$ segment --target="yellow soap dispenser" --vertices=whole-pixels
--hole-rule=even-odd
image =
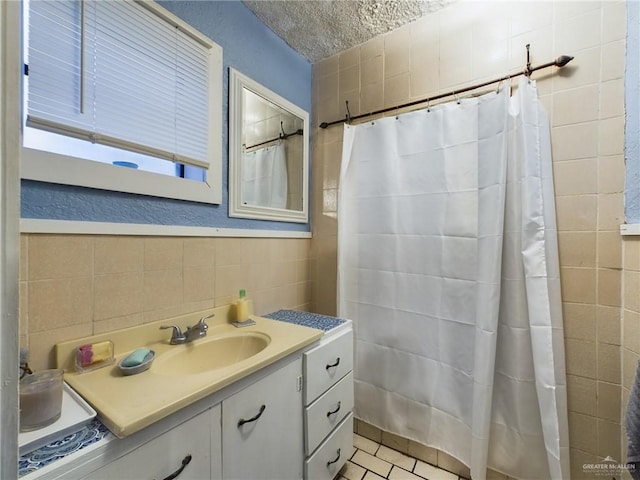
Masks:
[[[251,325],[255,325],[255,322],[249,318],[249,303],[246,297],[246,292],[243,288],[239,292],[239,297],[236,303],[236,321],[232,323],[237,327],[247,326]]]
[[[240,323],[244,322],[244,321],[248,320],[248,308],[246,296],[246,292],[243,288],[239,292],[239,298],[236,304],[236,321]]]

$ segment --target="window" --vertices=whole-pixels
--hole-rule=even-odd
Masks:
[[[25,64],[26,119],[24,133],[23,178],[212,203],[221,203],[221,91],[222,69],[220,47],[153,2],[81,0],[29,0],[25,23],[26,41]]]

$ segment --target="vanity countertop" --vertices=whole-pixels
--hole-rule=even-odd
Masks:
[[[322,337],[322,332],[316,329],[256,316],[252,316],[256,323],[252,326],[237,328],[224,320],[211,320],[207,338],[193,341],[194,345],[169,345],[166,330],[161,333],[158,340],[158,324],[139,332],[129,329],[108,334],[115,346],[116,364],[83,373],[76,372],[69,368],[69,355],[73,356],[74,346],[104,340],[94,336],[58,346],[59,366],[66,366],[65,381],[95,408],[101,421],[118,437],[125,437],[263,368],[312,343]],[[164,354],[170,355],[175,349],[200,348],[196,343],[227,336],[248,335],[266,336],[271,340],[264,349],[250,357],[219,368],[176,375],[165,375],[160,368],[155,368]],[[149,370],[136,375],[124,376],[117,367],[117,361],[142,345],[155,351],[156,359]],[[133,342],[135,347],[119,350],[119,345]],[[156,336],[144,343],[139,340],[152,333]],[[139,335],[137,343],[130,339]],[[187,355],[180,361],[189,361]],[[174,320],[168,323],[181,323]]]

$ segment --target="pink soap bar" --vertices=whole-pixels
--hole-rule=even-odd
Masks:
[[[78,347],[79,354],[77,359],[79,364],[84,367],[88,366],[92,363],[93,353],[91,344],[89,344]]]

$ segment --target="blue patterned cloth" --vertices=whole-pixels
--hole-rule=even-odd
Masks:
[[[94,419],[77,432],[68,435],[47,445],[19,457],[19,476],[23,476],[47,465],[57,460],[73,453],[104,438],[110,431],[98,420]]]
[[[265,318],[272,319],[309,327],[321,330],[326,332],[345,323],[347,321],[340,318],[308,312],[292,310],[281,310],[264,315]]]

